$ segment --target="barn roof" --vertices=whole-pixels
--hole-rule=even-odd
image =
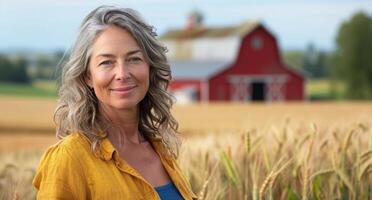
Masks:
[[[220,27],[208,27],[200,26],[189,29],[172,29],[167,32],[163,35],[162,35],[160,39],[165,40],[189,39],[201,38],[203,37],[216,38],[220,37],[239,36],[245,35],[258,26],[260,23],[256,21],[248,21],[236,26]]]
[[[206,79],[218,72],[229,66],[231,63],[228,61],[170,61],[170,64],[173,78],[178,79]]]
[[[180,29],[174,29],[170,30],[161,36],[160,38],[167,47],[169,51],[167,56],[170,62],[173,78],[178,79],[206,79],[228,67],[235,61],[241,42],[241,37],[245,36],[262,24],[256,21],[248,21],[238,25],[221,27],[208,27],[200,26],[189,29],[184,28]]]

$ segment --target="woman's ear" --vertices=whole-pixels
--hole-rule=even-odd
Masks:
[[[84,80],[87,85],[91,88],[93,88],[93,85],[89,72],[87,72],[85,78],[84,79],[86,80]]]

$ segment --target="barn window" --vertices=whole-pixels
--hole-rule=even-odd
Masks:
[[[261,49],[263,45],[263,41],[262,40],[259,36],[255,36],[255,38],[254,36],[251,42],[251,45],[254,50],[259,50]]]

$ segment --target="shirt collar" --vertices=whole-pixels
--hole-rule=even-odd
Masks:
[[[173,168],[173,162],[170,155],[168,154],[165,146],[161,138],[159,137],[154,137],[156,138],[151,138],[150,141],[155,150],[159,156],[161,160],[165,161],[167,164]]]
[[[113,155],[116,150],[112,144],[107,137],[103,139],[101,143],[101,155],[103,158],[103,159],[107,161],[112,159]]]
[[[173,163],[169,156],[166,152],[166,150],[161,138],[162,137],[154,136],[156,137],[149,138],[149,141],[152,145],[154,149],[158,154],[160,158],[161,159],[167,162],[168,164],[169,165],[173,167]],[[101,156],[102,156],[104,160],[108,161],[112,159],[114,154],[117,150],[115,148],[112,144],[107,137],[103,139],[101,143]]]

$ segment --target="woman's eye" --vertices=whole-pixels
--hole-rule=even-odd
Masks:
[[[143,60],[139,57],[130,57],[132,58],[128,58],[127,61],[127,62],[132,63],[138,63],[142,61]]]
[[[109,65],[113,64],[113,62],[109,60],[107,60],[102,62],[98,65]]]

